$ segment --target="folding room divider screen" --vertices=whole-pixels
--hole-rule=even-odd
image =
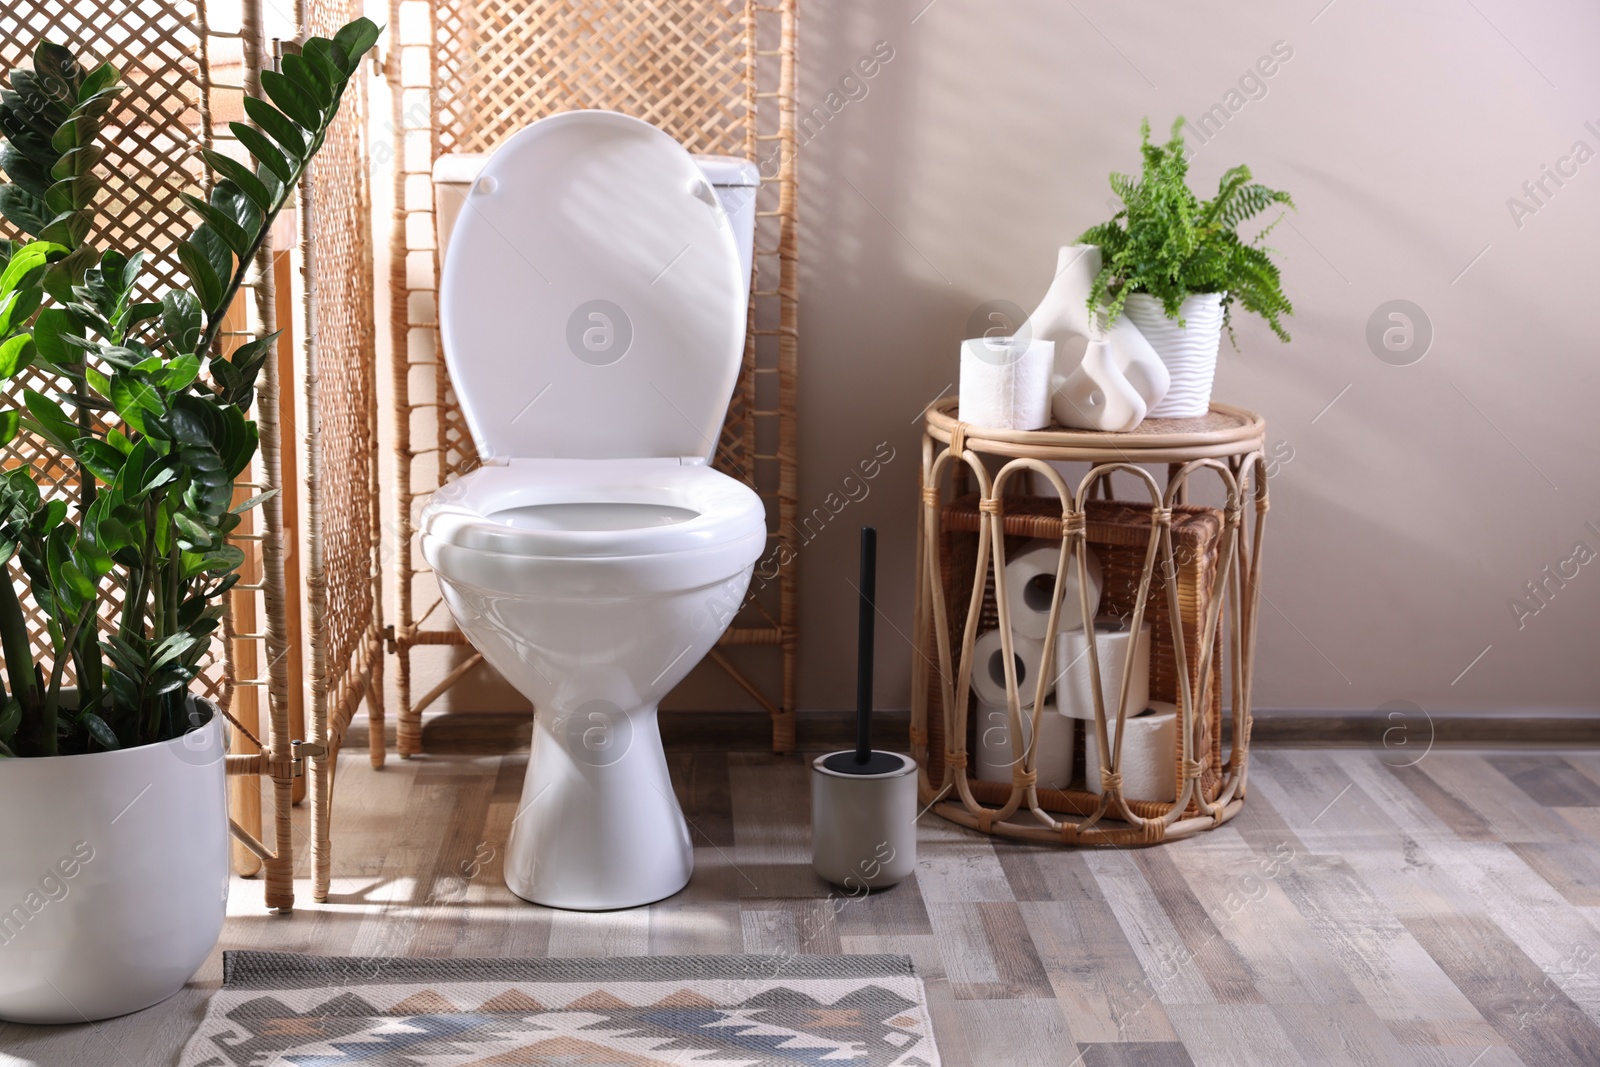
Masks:
[[[373,762],[382,762],[381,669],[374,332],[365,92],[358,79],[300,197],[299,231],[280,229],[258,258],[249,298],[237,301],[224,346],[282,327],[277,358],[266,363],[255,410],[262,446],[248,492],[282,488],[233,538],[246,552],[246,566],[202,686],[229,718],[235,864],[244,874],[264,870],[268,907],[291,908],[294,898],[290,806],[310,765],[315,896],[325,898],[328,866],[327,809],[333,755],[362,696],[373,696]],[[9,0],[0,14],[0,70],[22,63],[39,37],[50,37],[89,58],[117,63],[128,86],[108,118],[101,227],[90,239],[125,252],[144,250],[157,287],[184,283],[172,244],[195,224],[179,194],[201,191],[207,176],[198,149],[234,150],[227,122],[244,120],[241,97],[272,59],[261,18],[261,0]],[[42,440],[22,435],[0,454],[0,465],[32,464],[64,499],[72,500],[79,474]],[[325,35],[361,12],[354,0],[301,0],[295,11],[300,26]],[[8,384],[5,406],[18,405],[23,387],[54,388],[49,377],[34,371]],[[262,834],[262,785],[269,793],[273,835]],[[304,692],[309,682],[313,716],[308,735],[304,715]],[[305,270],[306,284],[295,284],[294,257]],[[267,729],[261,725],[261,693],[267,693]],[[290,295],[297,287],[303,302],[297,315]],[[302,601],[310,606],[308,626],[299,616]]]
[[[477,454],[440,359],[431,168],[443,153],[490,151],[510,134],[544,115],[575,108],[608,108],[646,119],[674,136],[693,152],[740,155],[757,161],[762,172],[751,324],[743,366],[714,460],[719,469],[750,484],[768,504],[769,537],[750,599],[709,657],[772,716],[774,750],[786,753],[794,744],[796,618],[794,548],[796,477],[795,401],[797,289],[794,108],[796,17],[794,0],[768,4],[722,0],[590,0],[391,0],[388,71],[394,102],[396,214],[391,247],[391,312],[394,343],[398,504],[392,541],[398,612],[391,643],[398,656],[398,745],[402,757],[421,752],[421,713],[480,661],[469,653],[421,697],[412,696],[413,657],[419,647],[464,645],[414,547],[414,511],[436,487],[473,469]],[[777,656],[729,652],[730,646],[768,646]],[[752,674],[777,675],[776,695],[752,678]]]

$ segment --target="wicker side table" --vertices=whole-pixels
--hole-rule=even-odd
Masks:
[[[920,802],[945,818],[982,832],[1035,841],[1085,845],[1129,845],[1173,840],[1219,825],[1238,813],[1245,795],[1261,545],[1268,501],[1263,420],[1252,412],[1216,403],[1203,419],[1148,419],[1132,433],[993,430],[959,423],[953,396],[928,409],[924,433],[914,626],[918,651],[913,674],[911,750],[921,770]],[[1124,671],[1110,735],[1095,640],[1087,648],[1096,718],[1085,722],[1085,745],[1110,750],[1096,794],[1079,778],[1067,789],[1045,789],[1036,782],[1037,746],[1030,740],[1008,783],[977,780],[967,774],[974,643],[981,629],[1001,630],[1010,737],[1037,738],[1055,668],[1052,661],[1062,604],[1053,598],[1037,679],[1019,694],[1004,573],[1009,540],[1060,538],[1056,588],[1074,566],[1080,591],[1089,588],[1085,547],[1092,544],[1103,565],[1121,569],[1123,601],[1133,632],[1152,621],[1151,692],[1178,706],[1176,801],[1124,796],[1122,785],[1122,722],[1132,667]],[[1220,481],[1221,509],[1188,505],[1192,476]],[[1133,501],[1108,500],[1112,475],[1139,486]],[[1222,749],[1224,700],[1231,708],[1231,742],[1225,759]],[[1056,467],[1064,463],[1087,467],[1075,488]],[[1025,496],[1030,473],[1035,485],[1049,484],[1055,496]],[[1166,465],[1164,487],[1143,465]],[[1088,593],[1081,591],[1080,616],[1092,615]],[[1023,709],[1032,709],[1031,731],[1022,730]]]

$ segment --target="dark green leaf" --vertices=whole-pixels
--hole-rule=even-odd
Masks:
[[[154,471],[142,487],[143,493],[150,493],[171,483],[177,479],[177,471],[169,466],[162,466]]]
[[[167,416],[167,425],[173,439],[181,445],[200,446],[210,445],[210,436],[206,425],[189,406],[180,404],[172,409]]]
[[[66,417],[59,404],[35,390],[27,389],[24,393],[24,402],[33,419],[33,427],[41,431],[43,436],[63,452],[72,453],[71,441],[78,436],[78,427]]]
[[[261,71],[261,87],[275,106],[296,123],[307,130],[316,131],[322,127],[322,107],[306,90],[284,74],[274,71]]]
[[[285,78],[296,86],[317,108],[319,112],[326,110],[336,100],[335,84],[342,88],[343,78],[338,79],[337,83],[330,78],[320,63],[314,62],[301,55],[286,53],[281,60],[281,71]]]
[[[103,482],[110,484],[115,482],[124,460],[123,454],[108,444],[95,438],[83,437],[76,440],[78,458],[90,472]]]
[[[275,205],[274,195],[267,186],[250,168],[226,155],[206,148],[201,154],[218,174],[232,182],[248,197],[263,214],[271,212]]]
[[[226,214],[251,239],[252,245],[260,234],[264,220],[263,215],[232,180],[222,179],[214,187],[210,201],[215,207]]]
[[[353,70],[350,60],[340,45],[326,38],[314,37],[307,41],[302,51],[307,60],[320,68],[324,74],[335,95],[344,87],[350,74]]]
[[[51,170],[30,159],[8,142],[0,141],[0,167],[17,185],[37,199],[42,200],[54,180]]]
[[[163,304],[156,302],[140,302],[129,306],[117,325],[124,331],[130,331],[139,324],[160,315],[163,309]]]
[[[77,176],[55,182],[46,193],[45,204],[48,210],[56,214],[80,211],[91,207],[101,187],[100,181],[91,173],[84,173]]]
[[[230,124],[230,129],[255,159],[282,182],[287,183],[294,178],[294,169],[282,153],[258,130],[243,123],[235,122]],[[246,104],[251,99],[247,97]]]
[[[192,237],[190,241],[206,255],[216,276],[222,283],[225,295],[227,285],[232,277],[234,269],[233,253],[227,243],[215,232],[205,227],[200,227]],[[221,306],[219,297],[219,303],[204,308],[209,315],[218,316],[226,309]]]
[[[93,219],[87,214],[74,212],[56,215],[38,234],[41,239],[54,242],[70,248],[78,247],[87,235]]]
[[[92,115],[82,114],[69,119],[58,127],[50,143],[57,153],[65,153],[76,147],[92,142],[97,129],[97,123]]]
[[[103,345],[97,350],[100,356],[115,367],[125,370],[131,370],[137,367],[149,357],[143,352],[132,347],[115,345]]]
[[[247,499],[230,509],[235,514],[242,514],[265,502],[278,494],[279,489],[272,489]]]
[[[229,360],[234,367],[238,369],[240,383],[246,386],[253,386],[261,368],[274,350],[273,346],[282,331],[276,331],[271,334],[253,340],[242,345],[230,355]]]
[[[76,100],[84,79],[83,68],[69,48],[48,40],[41,40],[35,47],[33,54],[33,71],[42,91],[46,92],[51,100],[70,106]]]
[[[113,517],[107,516],[100,520],[96,528],[98,542],[106,551],[114,553],[135,543],[135,538],[126,524]]]
[[[376,42],[383,30],[367,18],[362,17],[354,20],[337,31],[333,39],[347,57],[347,72],[353,74],[361,58]]]
[[[92,246],[84,245],[70,251],[65,257],[51,264],[44,278],[44,287],[59,303],[68,304],[73,300],[73,287],[82,281],[88,268],[96,261],[96,252]]]
[[[87,99],[107,90],[116,89],[120,91],[119,81],[119,71],[109,63],[105,63],[91,72],[84,80],[79,89],[79,99]]]
[[[174,358],[168,365],[161,383],[164,388],[172,392],[177,392],[188,388],[197,378],[200,370],[200,359],[195,355],[187,353]]]
[[[40,235],[49,224],[50,214],[43,201],[15,184],[0,185],[0,213],[17,228],[28,234]]]
[[[168,342],[181,352],[192,353],[201,339],[202,317],[200,305],[193,294],[183,289],[173,289],[164,294],[162,304],[162,328],[166,334]]]
[[[151,429],[151,420],[147,416],[160,417],[163,412],[163,406],[156,390],[148,383],[120,374],[112,379],[110,399],[117,412],[130,426],[141,432],[156,436]]]
[[[229,544],[224,544],[219,546],[205,557],[205,571],[215,574],[227,573],[238,569],[244,562],[244,552],[236,546]]]
[[[223,281],[219,279],[204,251],[189,241],[179,241],[177,248],[178,256],[187,272],[202,305],[207,308],[213,308],[221,301],[223,292]]]
[[[185,193],[180,196],[205,222],[201,230],[197,232],[197,237],[208,226],[216,233],[232,252],[241,257],[246,256],[249,252],[253,237],[242,230],[234,219],[218,208],[189,194]],[[231,262],[227,273],[231,274]]]
[[[79,715],[78,720],[95,741],[108,750],[116,750],[121,747],[121,743],[112,729],[97,713],[86,711]]]
[[[20,413],[14,409],[0,412],[0,447],[8,444],[16,438],[20,425]]]
[[[212,538],[209,532],[194,519],[183,512],[173,514],[173,523],[191,548],[209,548],[212,544]]]
[[[78,358],[72,347],[64,338],[76,332],[77,325],[69,311],[53,307],[42,310],[35,320],[32,332],[39,357],[47,363],[56,363],[74,361]]]
[[[298,160],[306,157],[307,144],[303,132],[290,118],[263,99],[246,96],[242,103],[247,116],[291,157]],[[259,159],[263,158],[254,148],[247,144],[253,156]],[[289,180],[285,174],[279,173],[279,177],[285,181]]]

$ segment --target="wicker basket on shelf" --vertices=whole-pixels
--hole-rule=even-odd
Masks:
[[[1152,527],[1150,506],[1115,500],[1088,500],[1086,538],[1101,563],[1103,582],[1100,613],[1125,617],[1132,613]],[[1210,600],[1224,520],[1221,510],[1182,504],[1173,508],[1172,524],[1180,609],[1192,693],[1200,694],[1200,646],[1197,640]],[[976,569],[980,515],[977,494],[966,494],[941,509],[940,568],[946,588],[950,633],[963,632]],[[1004,521],[1008,559],[1021,551],[1027,539],[1060,540],[1061,503],[1053,497],[1007,496]],[[1170,612],[1165,597],[1151,595],[1146,615],[1151,625],[1150,695],[1153,700],[1180,703],[1180,679],[1172,640]],[[1203,767],[1199,785],[1207,802],[1216,799],[1222,779],[1222,694],[1220,685],[1211,685],[1197,732],[1197,753]],[[1100,797],[1080,787],[1085,743],[1094,743],[1091,735],[1079,743],[1075,787],[1067,790],[1038,789],[1042,808],[1065,813],[1090,814],[1100,806]],[[943,774],[944,718],[936,679],[930,679],[930,773],[935,781]],[[999,627],[999,616],[993,590],[994,570],[988,567],[978,629],[979,633]],[[973,796],[986,803],[1002,804],[1011,791],[1011,784],[970,779]],[[1169,803],[1129,797],[1130,808],[1145,818],[1159,817],[1171,807]],[[1214,663],[1221,663],[1224,627],[1218,626]],[[929,648],[928,669],[936,671],[937,656]],[[974,738],[968,737],[967,749],[974,750]],[[969,719],[969,730],[975,728],[975,716]]]

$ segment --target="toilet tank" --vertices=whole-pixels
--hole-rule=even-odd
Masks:
[[[693,155],[694,159],[714,191],[732,226],[747,284],[751,276],[756,204],[760,180],[758,168],[753,162],[739,157],[716,155]],[[447,251],[450,234],[469,190],[488,158],[489,153],[456,153],[443,155],[436,160],[432,174],[434,190],[436,231],[441,265]]]

